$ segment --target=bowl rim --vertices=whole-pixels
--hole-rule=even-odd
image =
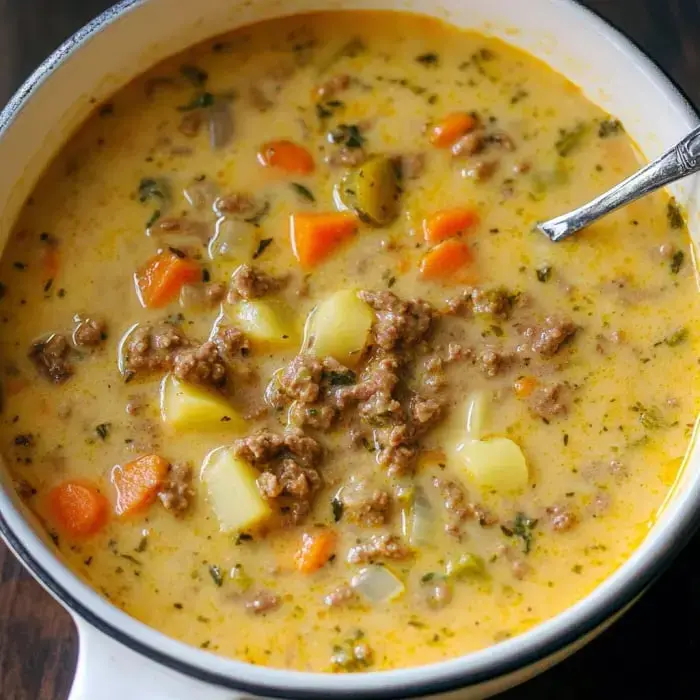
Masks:
[[[548,623],[543,623],[511,640],[488,648],[503,650],[475,668],[459,668],[459,664],[479,652],[424,666],[344,676],[341,685],[335,675],[261,667],[208,654],[230,666],[259,670],[253,675],[270,676],[269,680],[246,680],[233,673],[224,673],[162,650],[124,630],[119,625],[94,609],[94,601],[82,600],[48,568],[55,567],[69,574],[74,581],[91,589],[71,573],[33,532],[8,495],[0,485],[0,534],[19,560],[50,593],[73,613],[121,644],[147,658],[186,676],[219,687],[270,697],[294,700],[325,699],[332,693],[334,697],[396,700],[438,694],[476,685],[502,677],[547,659],[593,633],[607,621],[621,613],[655,581],[672,562],[700,526],[700,475],[688,487],[676,517],[663,527],[662,535],[622,578],[609,587],[589,612],[582,604],[629,563],[629,559],[589,595],[548,621],[560,620],[558,627],[527,644],[517,642]],[[89,22],[63,43],[27,78],[0,113],[0,139],[5,134],[35,91],[58,67],[93,37],[124,14],[145,4],[150,0],[122,0]],[[575,0],[554,0],[560,6],[568,6],[629,50],[636,61],[654,76],[691,120],[700,123],[700,114],[682,88],[625,32],[594,10]],[[95,594],[107,612],[130,616]],[[180,642],[174,644],[198,654],[204,653]],[[568,626],[563,624],[562,616],[573,617]],[[156,635],[172,642],[167,636],[155,631]],[[20,531],[27,528],[26,538]]]

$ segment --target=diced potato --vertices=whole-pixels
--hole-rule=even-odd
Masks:
[[[228,448],[219,448],[209,455],[203,466],[201,477],[207,487],[209,501],[219,521],[222,531],[240,531],[256,526],[271,516],[272,511],[259,492],[256,482],[258,474],[254,468],[244,461],[235,457]]]
[[[288,344],[295,340],[296,334],[290,319],[290,312],[277,303],[257,300],[243,301],[236,306],[235,315],[242,331],[254,342],[278,346]]]
[[[475,391],[468,397],[466,413],[466,426],[467,438],[470,440],[480,440],[486,431],[490,409],[491,395],[489,391]]]
[[[214,261],[229,261],[237,263],[249,262],[252,258],[258,244],[258,237],[256,228],[251,224],[236,219],[220,218],[217,223],[214,236],[210,239],[208,246],[208,254],[210,259]]]
[[[374,314],[371,308],[359,298],[354,290],[342,290],[333,294],[318,305],[307,321],[305,333],[305,345],[309,346],[319,358],[330,356],[339,362],[349,367],[354,367],[359,360],[367,342],[374,319]]]
[[[198,430],[209,428],[241,428],[244,424],[244,420],[232,406],[222,397],[195,385],[183,381],[170,374],[162,380],[160,399],[161,415],[163,422],[179,430],[189,429]]]
[[[389,158],[382,156],[373,156],[357,169],[349,171],[343,180],[340,190],[340,197],[343,204],[347,207],[357,212],[363,221],[375,226],[386,226],[396,219],[400,211],[399,202],[401,190],[396,167]]]
[[[494,438],[487,440],[469,440],[461,445],[459,453],[463,460],[466,470],[475,483],[481,487],[494,489],[501,492],[509,492],[521,490],[528,484],[528,470],[525,458],[519,446],[509,438]]]

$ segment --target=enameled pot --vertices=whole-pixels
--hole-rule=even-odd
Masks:
[[[419,12],[495,35],[537,56],[581,86],[587,97],[620,119],[647,159],[655,157],[699,123],[697,114],[665,75],[629,41],[591,12],[568,0],[293,0],[124,0],[68,40],[30,77],[0,115],[0,240],[5,241],[20,207],[46,165],[95,104],[159,60],[207,37],[263,19],[314,10],[343,9],[393,9]],[[66,568],[39,526],[13,492],[9,478],[0,468],[0,531],[11,548],[43,586],[73,614],[81,636],[77,675],[69,700],[188,700],[241,700],[245,698],[407,698],[411,697],[484,698],[531,677],[579,648],[619,616],[665,568],[694,532],[700,513],[700,452],[694,439],[686,467],[655,526],[629,560],[584,600],[525,634],[467,656],[432,665],[393,671],[339,676],[268,669],[226,659],[173,640],[129,617],[86,585]],[[696,244],[700,235],[697,179],[689,179],[671,188],[689,214],[689,225]]]

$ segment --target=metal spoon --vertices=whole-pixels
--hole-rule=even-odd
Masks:
[[[658,158],[619,184],[588,203],[570,212],[547,221],[536,224],[537,228],[553,242],[561,241],[613,211],[665,185],[700,171],[700,127],[697,127],[678,143]]]

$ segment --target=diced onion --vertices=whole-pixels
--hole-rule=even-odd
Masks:
[[[224,259],[243,263],[251,260],[257,246],[257,238],[254,226],[239,220],[223,218],[217,220],[215,234],[209,242],[208,253],[211,260]]]
[[[478,440],[482,438],[486,430],[491,397],[490,392],[484,391],[476,391],[469,396],[467,404],[466,417],[466,427],[467,439],[472,440]]]
[[[424,546],[430,544],[434,541],[435,512],[423,489],[419,486],[416,488],[410,512],[410,532],[408,536],[410,544],[415,547],[420,545]]]
[[[351,585],[355,591],[373,603],[382,603],[392,601],[401,595],[405,590],[405,586],[390,570],[385,567],[376,565],[372,565],[362,569],[351,581]]]

